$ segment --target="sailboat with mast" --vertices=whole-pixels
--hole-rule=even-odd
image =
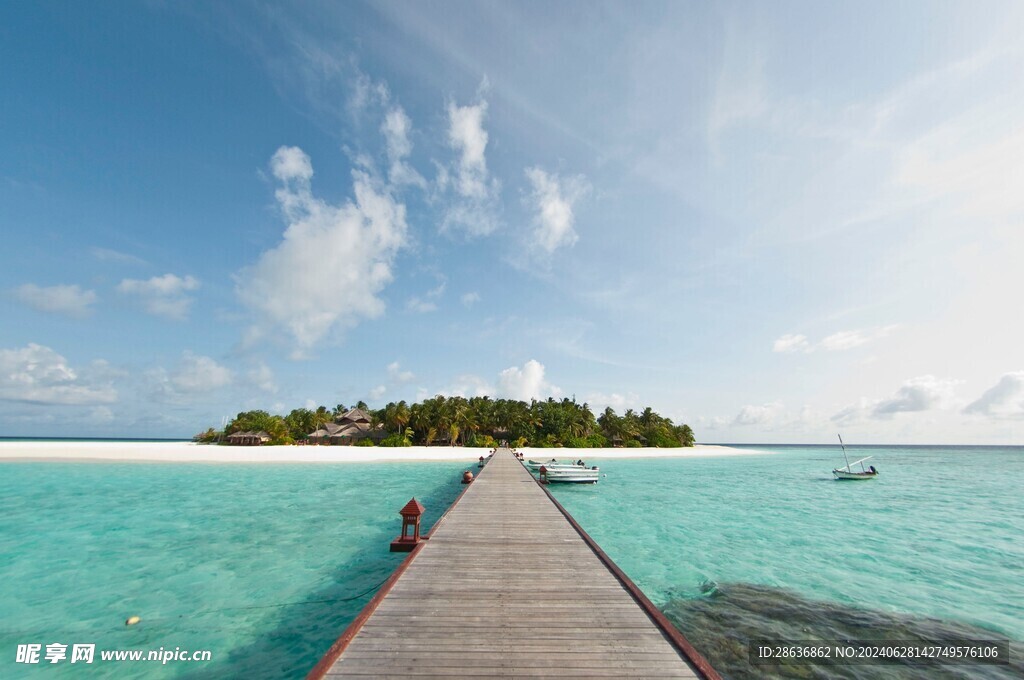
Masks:
[[[837,435],[841,445],[846,463],[846,467],[833,469],[833,474],[836,480],[860,480],[873,479],[878,476],[878,472],[873,465],[865,467],[863,462],[868,460],[874,456],[865,457],[852,463],[849,461],[841,435]],[[860,464],[861,471],[857,471],[853,470],[852,466]]]

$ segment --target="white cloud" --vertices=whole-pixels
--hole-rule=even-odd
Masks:
[[[436,287],[426,292],[423,298],[416,296],[411,297],[408,301],[406,306],[409,311],[421,313],[436,311],[438,307],[435,301],[441,297],[446,289],[447,283],[443,275],[439,276],[440,281]]]
[[[781,412],[783,408],[783,404],[776,402],[772,402],[760,406],[752,405],[744,405],[733,421],[733,424],[744,426],[748,425],[765,426],[769,426],[773,424],[776,418]]]
[[[773,347],[773,351],[786,353],[797,352],[807,352],[812,351],[812,347],[808,341],[807,337],[801,334],[786,334],[775,340]]]
[[[265,363],[260,362],[248,372],[248,380],[260,390],[270,393],[276,393],[278,388],[274,380],[274,375],[272,370]]]
[[[122,264],[139,265],[144,265],[148,264],[146,261],[136,256],[111,249],[98,247],[91,247],[90,252],[95,259],[105,262],[114,262]]]
[[[0,399],[21,402],[61,405],[81,405],[111,403],[117,401],[117,392],[110,384],[92,383],[84,379],[70,366],[65,358],[50,348],[30,342],[25,348],[9,349],[0,349]]]
[[[369,395],[371,399],[375,400],[379,399],[386,393],[387,389],[385,385],[379,385],[371,390],[370,391]]]
[[[398,186],[409,184],[426,188],[426,182],[422,176],[406,162],[406,158],[411,154],[412,146],[409,136],[411,129],[411,121],[400,106],[395,106],[386,113],[381,127],[381,131],[385,138],[388,159],[390,164],[388,175],[390,181],[393,185]]]
[[[1024,371],[1017,371],[1004,374],[996,384],[987,390],[976,400],[965,407],[963,413],[970,415],[980,415],[995,418],[1024,418]]]
[[[462,304],[467,307],[470,307],[481,300],[481,296],[476,292],[469,292],[462,295],[460,299]]]
[[[897,413],[924,411],[947,405],[952,400],[955,386],[959,381],[948,379],[941,379],[931,375],[924,375],[906,381],[892,397],[880,401],[872,409],[872,416],[878,418],[887,418]]]
[[[282,146],[275,153],[271,160],[271,169],[274,176],[283,183],[296,182],[310,182],[314,173],[309,156],[298,147],[288,147]],[[286,191],[284,188],[278,191]]]
[[[492,385],[483,379],[477,376],[469,374],[465,374],[457,377],[450,386],[440,391],[439,394],[447,396],[459,396],[467,398],[476,396],[478,397],[495,395],[495,391]],[[417,400],[421,400],[429,395],[420,396],[422,393],[418,393]]]
[[[191,276],[182,277],[169,273],[162,276],[157,276],[147,280],[125,279],[118,284],[117,289],[119,293],[136,296],[140,298],[146,311],[155,315],[177,320],[186,318],[193,299],[185,294],[198,289],[200,285],[198,280]]]
[[[210,357],[192,354],[191,352],[185,351],[177,369],[170,377],[170,382],[178,391],[191,393],[206,392],[223,387],[231,383],[232,377],[231,371],[220,365]]]
[[[629,408],[634,408],[638,405],[639,399],[638,395],[632,392],[625,394],[613,393],[607,394],[599,392],[587,394],[584,400],[591,408],[595,413],[602,411],[607,407],[612,407],[619,415]]]
[[[932,375],[924,375],[907,380],[892,396],[882,399],[871,399],[863,396],[857,403],[846,406],[831,417],[832,421],[841,424],[852,424],[866,419],[887,420],[892,418],[895,414],[921,412],[939,408],[948,408],[953,405],[955,388],[961,381],[945,378],[938,378]]]
[[[399,362],[395,361],[387,366],[387,372],[390,380],[395,383],[401,384],[410,382],[415,379],[415,375],[410,371],[402,371]]]
[[[882,327],[838,332],[824,338],[820,343],[820,347],[828,351],[840,351],[855,348],[886,336],[899,326],[890,325]]]
[[[483,126],[488,104],[482,98],[476,105],[458,106],[453,102],[449,102],[447,108],[449,126],[448,131],[449,146],[459,155],[452,178],[446,171],[438,176],[438,189],[443,190],[454,189],[455,201],[448,207],[440,231],[459,230],[470,236],[480,236],[492,233],[498,226],[495,207],[500,185],[497,179],[491,178],[487,169],[485,153],[489,137]]]
[[[308,156],[297,147],[280,147],[271,163],[274,174],[282,185],[275,194],[288,224],[281,243],[262,254],[257,263],[238,272],[236,291],[242,302],[251,309],[256,318],[251,337],[282,330],[290,336],[294,344],[293,357],[301,357],[333,331],[341,331],[356,326],[361,320],[379,317],[384,311],[384,302],[376,295],[393,279],[392,262],[397,251],[405,245],[407,236],[404,206],[383,191],[363,172],[353,171],[355,201],[335,207],[312,195],[310,183],[313,172]]]
[[[851,425],[863,421],[868,415],[879,400],[873,400],[863,397],[858,402],[849,405],[843,408],[831,416],[831,421],[840,425]]]
[[[437,310],[437,306],[436,303],[430,301],[424,300],[414,296],[407,301],[406,307],[408,311],[419,313],[429,313]]]
[[[841,331],[832,334],[815,344],[811,343],[805,335],[799,334],[786,334],[775,340],[773,344],[773,351],[781,353],[793,353],[797,352],[810,353],[818,349],[829,351],[843,351],[862,346],[874,341],[885,337],[900,326],[894,324],[886,326],[864,329]]]
[[[234,377],[231,371],[211,358],[184,351],[177,365],[171,372],[161,366],[147,371],[145,377],[149,384],[154,399],[172,403],[187,403],[204,395],[228,386],[234,382]]]
[[[718,431],[727,428],[730,424],[729,419],[719,416],[710,417],[698,416],[695,420],[695,426],[699,429],[703,430]]]
[[[561,394],[561,390],[545,380],[545,367],[536,360],[531,359],[525,363],[523,367],[511,367],[504,370],[498,376],[498,394],[503,397],[528,401],[532,399],[542,399],[551,396],[556,397]]]
[[[450,101],[448,105],[449,133],[449,144],[459,155],[458,172],[456,180],[456,190],[462,196],[472,198],[485,198],[488,191],[487,181],[488,175],[486,164],[485,152],[489,137],[482,124],[487,110],[487,101],[482,101],[475,105],[459,107]]]
[[[530,207],[536,212],[534,220],[533,246],[549,254],[561,247],[573,246],[579,238],[574,228],[575,218],[573,210],[574,204],[590,190],[585,179],[581,176],[562,178],[546,172],[538,167],[526,168],[525,173],[532,186],[532,192],[529,198]]]
[[[97,300],[96,292],[89,290],[83,290],[77,285],[59,285],[47,287],[41,287],[34,284],[24,284],[15,290],[15,295],[19,300],[40,311],[62,314],[74,317],[85,317],[93,311],[91,307]]]

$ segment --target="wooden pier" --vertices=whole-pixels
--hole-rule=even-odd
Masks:
[[[509,451],[501,448],[441,519],[310,673],[308,678],[361,677],[515,677],[716,678],[720,677]]]

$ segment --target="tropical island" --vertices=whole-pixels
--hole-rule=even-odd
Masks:
[[[410,405],[405,401],[392,402],[380,409],[372,409],[362,400],[349,410],[341,403],[330,409],[323,405],[315,409],[297,408],[285,415],[273,415],[263,410],[242,411],[221,430],[210,428],[194,437],[196,442],[249,445],[328,444],[389,447],[436,446],[494,447],[503,440],[516,447],[553,448],[557,447],[574,448],[640,447],[673,448],[694,446],[695,436],[688,424],[677,425],[648,406],[639,412],[628,408],[621,417],[610,406],[596,416],[587,403],[580,404],[574,399],[532,401],[439,395]]]

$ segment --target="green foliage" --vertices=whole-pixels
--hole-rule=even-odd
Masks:
[[[625,448],[641,448],[643,445],[637,440],[629,440],[625,442]]]
[[[571,437],[565,442],[565,446],[569,448],[604,448],[608,446],[608,441],[606,437],[599,433],[594,433],[587,437]]]
[[[352,446],[367,447],[371,447],[375,446],[373,441],[370,437],[366,437],[356,441]]]
[[[204,432],[196,435],[192,438],[196,443],[210,444],[218,442],[222,436],[221,432],[215,430],[211,427]]]
[[[442,445],[467,445],[491,448],[504,439],[517,448],[530,445],[541,448],[602,448],[614,445],[671,447],[692,446],[696,440],[689,425],[678,425],[647,407],[639,412],[629,408],[620,416],[610,406],[595,417],[588,404],[581,404],[572,399],[529,401],[439,395],[413,404],[402,401],[389,403],[381,409],[370,410],[363,401],[355,405],[369,413],[375,431],[386,436],[379,446]],[[344,413],[345,405],[339,404],[332,411],[323,405],[314,410],[303,408],[294,409],[284,417],[259,410],[239,413],[224,430],[224,436],[239,431],[268,432],[272,443],[282,443],[304,438]],[[216,441],[220,434],[211,429],[197,437],[197,441]]]
[[[498,443],[493,436],[486,434],[483,435],[475,434],[470,437],[468,446],[472,447],[491,448],[496,447]]]

